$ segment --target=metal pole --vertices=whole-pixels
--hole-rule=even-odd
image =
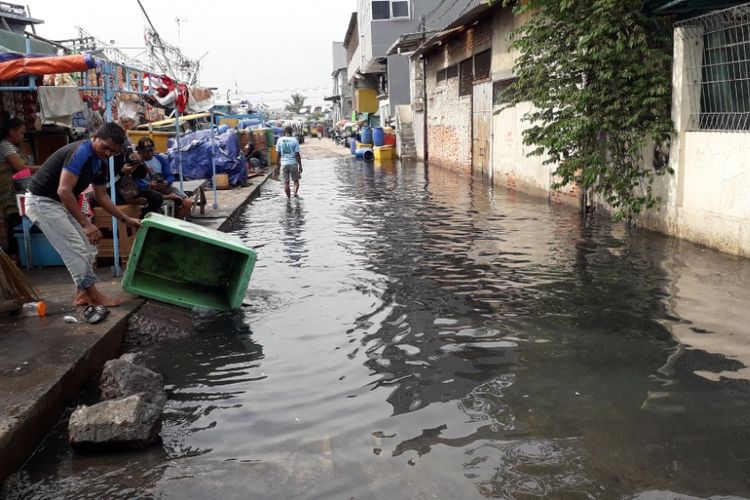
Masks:
[[[184,183],[183,175],[182,158],[180,142],[180,131],[179,118],[180,114],[176,106],[175,109],[175,125],[176,133],[175,142],[177,150],[178,170],[179,174],[180,186],[180,190],[184,192],[183,181]],[[175,101],[175,107],[177,104],[175,99]]]
[[[216,169],[215,160],[216,150],[215,137],[214,114],[212,110],[210,113],[211,134],[212,152],[211,156],[212,174],[213,196],[214,199],[213,204],[213,209],[218,209],[218,199],[216,183]]]
[[[113,70],[112,64],[108,62],[103,62],[102,66],[104,78],[103,79],[105,106],[105,120],[110,123],[113,119],[112,109],[113,91],[111,87],[111,77]],[[114,253],[114,259],[113,276],[118,277],[122,275],[121,271],[119,249],[119,244],[118,223],[117,219],[113,215],[112,220],[112,225]],[[115,172],[114,167],[114,158],[110,156],[109,161],[110,196],[114,204],[116,202]]]

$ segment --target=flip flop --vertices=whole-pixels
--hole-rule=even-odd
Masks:
[[[109,314],[109,310],[105,306],[99,305],[88,305],[83,311],[83,315],[86,321],[90,324],[95,324],[100,322],[106,318]]]

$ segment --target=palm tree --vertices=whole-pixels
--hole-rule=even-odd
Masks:
[[[285,110],[297,114],[301,114],[301,108],[305,107],[306,96],[296,93],[291,95],[291,100],[285,101],[286,103]]]

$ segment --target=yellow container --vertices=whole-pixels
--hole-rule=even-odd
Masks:
[[[215,174],[216,189],[220,190],[224,190],[229,189],[230,185],[229,184],[229,179],[228,174],[223,173]]]
[[[373,149],[375,161],[383,161],[392,160],[394,157],[394,148],[391,146],[377,146]]]
[[[174,134],[166,132],[151,132],[147,130],[130,130],[126,132],[130,141],[134,148],[136,147],[139,140],[143,137],[148,137],[153,139],[155,151],[161,153],[166,153],[168,148],[168,139],[174,136]]]
[[[378,93],[375,89],[363,88],[358,88],[355,93],[355,111],[361,113],[375,113],[379,110],[379,105],[377,97]]]
[[[276,147],[271,147],[270,150],[270,159],[271,165],[274,165],[278,163],[279,159],[278,152],[275,148]]]
[[[356,145],[356,149],[363,149],[361,148],[373,149],[373,144],[370,144],[357,142]]]
[[[226,125],[231,128],[235,128],[237,127],[239,123],[239,119],[233,118],[221,118],[219,122],[219,125]]]

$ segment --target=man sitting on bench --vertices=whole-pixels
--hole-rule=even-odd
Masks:
[[[144,137],[139,140],[137,147],[137,151],[142,160],[149,170],[150,178],[149,188],[155,191],[162,193],[164,200],[172,200],[175,204],[175,217],[183,219],[187,218],[190,214],[192,204],[192,200],[183,192],[173,185],[174,179],[169,162],[161,155],[154,153],[154,142],[148,137]]]

